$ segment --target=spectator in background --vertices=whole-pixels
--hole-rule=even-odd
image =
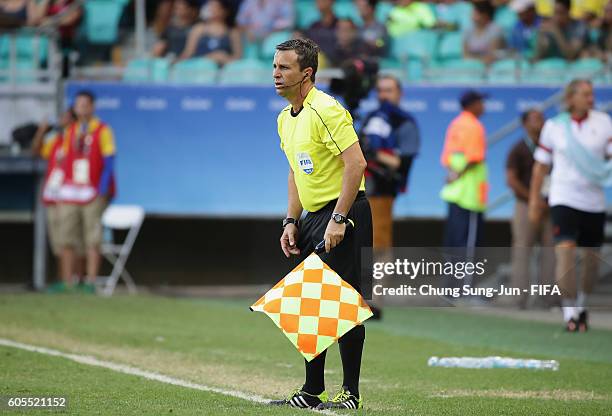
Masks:
[[[295,12],[292,1],[282,0],[244,0],[240,6],[236,20],[237,24],[246,37],[249,42],[261,41],[272,32],[293,29]]]
[[[605,7],[603,17],[599,20],[598,25],[599,26],[595,32],[596,34],[590,46],[588,55],[604,60],[608,60],[611,53],[612,55],[612,1],[609,1]]]
[[[77,29],[82,16],[82,9],[80,6],[71,8],[75,0],[42,0],[37,5],[34,18],[34,23],[39,26],[44,26],[52,22],[55,16],[65,13],[58,21],[59,27],[61,46],[63,48],[72,48]]]
[[[367,160],[366,177],[366,193],[371,206],[374,232],[373,248],[391,248],[393,244],[393,228],[392,213],[394,201],[398,194],[406,191],[410,169],[420,147],[420,135],[418,127],[414,118],[400,107],[403,90],[399,79],[390,75],[382,75],[377,79],[376,89],[379,107],[371,113],[367,115],[364,121],[360,136],[362,147]]]
[[[531,109],[522,114],[521,118],[525,134],[522,140],[515,144],[508,156],[506,164],[506,175],[507,183],[515,195],[515,204],[512,225],[512,287],[527,289],[530,283],[530,267],[532,250],[534,245],[539,242],[542,248],[539,260],[539,284],[554,284],[554,260],[552,223],[548,211],[548,207],[544,207],[545,213],[540,224],[532,224],[528,218],[528,208],[529,192],[534,161],[533,154],[538,145],[541,131],[544,124],[544,115],[539,110]],[[517,306],[523,309],[527,306],[528,295],[524,294],[517,301]]]
[[[385,25],[377,21],[375,17],[375,10],[379,0],[355,0],[355,4],[358,10],[363,23],[363,25],[359,28],[359,32],[361,39],[365,44],[369,55],[372,56],[383,57],[387,52],[389,43],[387,30]]]
[[[347,60],[361,57],[368,54],[367,45],[362,40],[358,33],[355,23],[349,19],[338,19],[336,26],[336,44],[331,54],[327,55],[328,62],[331,66],[338,67]]]
[[[545,122],[539,144],[534,154],[535,159],[529,201],[529,219],[534,225],[542,222],[544,204],[541,200],[541,192],[546,175],[550,172],[550,189],[548,199],[554,232],[556,260],[556,281],[561,292],[563,316],[567,332],[585,332],[588,328],[587,298],[597,281],[600,260],[599,251],[604,241],[606,220],[606,196],[604,190],[612,181],[609,168],[612,155],[612,120],[607,113],[594,110],[593,84],[588,80],[575,79],[569,83],[565,91],[566,111]],[[578,248],[582,254],[579,267],[577,261]],[[580,269],[580,288],[577,288],[578,271]]]
[[[490,2],[485,0],[474,3],[473,17],[473,26],[465,31],[463,37],[463,52],[464,58],[480,60],[486,64],[490,64],[498,58],[501,49],[504,45],[504,37],[502,29],[496,24],[493,21],[495,9]]]
[[[68,109],[61,116],[58,126],[50,127],[46,121],[40,123],[30,148],[34,157],[40,157],[48,162],[43,185],[42,199],[46,208],[48,237],[53,255],[56,256],[58,269],[57,276],[60,280],[49,287],[48,291],[52,293],[62,292],[66,290],[70,282],[64,282],[61,278],[62,274],[60,265],[61,247],[59,239],[61,227],[59,216],[59,191],[65,175],[62,164],[64,157],[64,134],[67,129],[76,119],[73,109]],[[75,266],[75,274],[77,278],[83,277],[84,272],[83,261],[85,253],[82,239],[80,235],[75,245],[78,256]]]
[[[319,46],[322,53],[325,57],[333,55],[336,45],[336,27],[338,20],[333,10],[334,0],[316,0],[316,6],[321,16],[319,21],[313,23],[307,30],[305,34]]]
[[[544,20],[540,26],[540,30],[537,41],[536,55],[536,59],[555,58],[562,58],[568,60],[573,60],[577,58],[586,45],[588,38],[588,34],[586,25],[580,21],[576,21],[570,18],[570,0],[555,0],[554,13],[551,19]]]
[[[484,113],[485,109],[483,100],[486,96],[474,90],[468,90],[461,96],[460,101],[462,112],[452,121],[447,130],[441,161],[442,166],[447,169],[447,182],[441,193],[441,198],[447,202],[449,207],[445,233],[445,247],[464,247],[471,249],[481,245],[482,237],[483,214],[486,208],[488,188],[487,175],[487,168],[485,160],[486,150],[486,136],[485,129],[479,119]]]
[[[64,136],[64,145],[63,164],[65,176],[57,197],[60,199],[59,210],[60,231],[59,242],[62,248],[61,257],[62,280],[69,288],[73,282],[76,249],[82,235],[86,248],[86,281],[80,286],[85,293],[95,293],[95,281],[98,275],[100,264],[100,246],[102,242],[102,228],[101,219],[103,212],[115,193],[114,168],[115,144],[111,128],[95,116],[95,99],[93,93],[86,91],[81,91],[76,95],[74,109],[78,121],[71,124]]]
[[[387,24],[388,33],[393,37],[398,37],[411,32],[424,29],[429,29],[434,27],[436,23],[436,18],[431,7],[427,3],[414,0],[398,0],[397,5],[391,10]]]
[[[510,4],[510,8],[517,13],[518,19],[511,31],[509,38],[509,47],[520,55],[530,58],[534,56],[538,31],[542,19],[537,15],[534,0],[513,0]]]
[[[0,28],[17,28],[23,26],[27,26],[35,24],[35,20],[37,13],[37,4],[36,0],[0,0]]]
[[[188,37],[186,46],[180,56],[180,59],[188,59],[194,57],[204,57],[213,60],[219,65],[223,65],[234,60],[239,59],[242,55],[241,37],[239,31],[230,25],[230,11],[226,4],[220,0],[208,0],[206,4],[208,18],[206,21],[196,24],[190,32]]]
[[[169,54],[178,57],[184,51],[187,41],[188,36],[193,27],[199,21],[199,4],[197,0],[175,0],[172,11],[172,19],[170,23],[162,33],[159,39],[153,47],[152,56],[159,57]]]
[[[82,16],[82,6],[78,5],[74,5],[74,0],[43,0],[37,4],[33,23],[42,27],[57,24],[59,31],[59,45],[63,53],[62,72],[64,77],[68,76],[70,64],[69,63],[69,54],[76,49],[75,40],[77,32]]]

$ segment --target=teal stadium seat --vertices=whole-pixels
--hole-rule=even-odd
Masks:
[[[385,1],[381,1],[377,4],[375,12],[375,18],[378,22],[382,23],[386,23],[389,15],[394,6],[393,5],[392,3]]]
[[[593,58],[579,59],[571,64],[566,76],[566,81],[570,81],[577,78],[590,79],[594,82],[603,84],[607,82],[606,75],[604,71],[605,66],[601,60]]]
[[[439,42],[436,56],[438,60],[444,61],[447,60],[454,60],[462,58],[463,54],[462,35],[460,32],[450,32],[443,35],[442,36]]]
[[[352,1],[342,0],[337,0],[334,5],[334,12],[338,18],[347,19],[351,20],[356,24],[360,26],[363,22],[360,15],[358,10]]]
[[[247,39],[245,35],[242,38],[242,59],[259,59],[261,46],[258,41],[252,42]]]
[[[85,36],[89,42],[95,44],[112,44],[116,42],[118,37],[118,28],[120,18],[127,0],[89,0],[84,3],[85,16],[84,19]]]
[[[165,82],[169,79],[170,62],[168,59],[162,58],[143,58],[141,59],[134,59],[128,62],[123,74],[123,80],[127,82]]]
[[[428,70],[428,80],[432,82],[447,83],[455,83],[468,84],[479,83],[483,81],[485,74],[486,67],[481,61],[470,59],[446,60],[437,64]]]
[[[388,69],[393,70],[398,69],[402,69],[403,67],[401,62],[395,59],[391,58],[385,58],[380,60],[379,65],[380,69],[382,70],[386,70]]]
[[[503,29],[504,33],[507,34],[511,31],[518,19],[517,14],[513,10],[506,6],[502,6],[498,8],[497,7],[494,18],[494,22]]]
[[[487,77],[488,82],[492,84],[504,84],[508,85],[517,84],[524,76],[528,74],[530,67],[529,62],[525,60],[508,59],[504,59],[495,62],[490,66]]]
[[[552,58],[539,61],[533,64],[525,79],[522,81],[529,84],[542,84],[546,85],[553,84],[551,85],[563,84],[565,79],[568,68],[568,64],[565,60],[558,58]]]
[[[193,58],[176,63],[172,68],[170,78],[171,81],[175,83],[186,84],[205,84],[207,85],[216,84],[218,69],[216,62],[206,58]]]
[[[29,83],[37,81],[35,71],[39,70],[45,66],[48,58],[49,40],[46,36],[30,33],[24,31],[14,35],[15,71],[14,81],[18,83]],[[0,35],[0,69],[7,72],[10,68],[11,46],[11,35]],[[6,73],[2,78],[2,82],[8,81],[10,74]]]
[[[272,69],[271,64],[256,60],[245,59],[231,62],[225,65],[221,70],[219,82],[223,85],[243,85],[247,84],[272,85]]]
[[[400,61],[405,61],[413,58],[421,60],[427,60],[432,57],[436,48],[438,41],[438,34],[432,31],[422,30],[424,31],[416,31],[392,40],[391,51],[391,56]]]
[[[17,33],[15,39],[15,48],[16,58],[20,60],[27,61],[31,60],[40,65],[46,63],[48,57],[49,41],[47,37],[45,36],[29,33]],[[10,56],[10,35],[0,35],[0,56],[8,59]]]
[[[462,31],[472,26],[472,17],[473,7],[470,2],[458,1],[449,5],[445,8],[437,8],[436,13],[437,18],[446,22],[457,25],[458,29]]]
[[[265,60],[272,60],[276,51],[276,46],[281,43],[287,40],[292,39],[292,33],[288,31],[281,31],[272,33],[265,38],[262,44],[261,53],[261,57]]]
[[[309,0],[298,0],[295,5],[296,15],[296,24],[299,29],[306,29],[313,23],[320,19],[320,14],[313,1]]]

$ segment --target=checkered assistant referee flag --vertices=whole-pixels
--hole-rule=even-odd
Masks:
[[[359,293],[326,264],[316,253],[314,252],[249,308],[253,311],[262,312],[269,316],[306,359],[309,362],[326,349],[347,332],[373,315],[370,309]]]

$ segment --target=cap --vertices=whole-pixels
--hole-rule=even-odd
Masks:
[[[535,0],[512,0],[509,4],[509,8],[513,11],[517,13],[521,13],[527,10],[532,7],[535,7]]]
[[[460,100],[459,99],[462,108],[464,108],[477,101],[479,101],[488,98],[488,95],[486,94],[481,93],[475,90],[467,90],[461,95]]]

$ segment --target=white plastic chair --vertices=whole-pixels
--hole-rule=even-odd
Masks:
[[[128,230],[127,236],[121,244],[114,242],[112,238],[107,242],[103,243],[101,249],[101,253],[113,266],[112,273],[108,276],[100,276],[100,280],[103,287],[102,294],[107,296],[111,296],[120,278],[123,280],[130,294],[135,294],[137,291],[135,283],[131,276],[125,268],[125,265],[137,237],[143,221],[145,213],[143,207],[132,205],[111,205],[104,212],[102,218],[102,224],[104,228],[111,231],[110,235],[115,230]]]

